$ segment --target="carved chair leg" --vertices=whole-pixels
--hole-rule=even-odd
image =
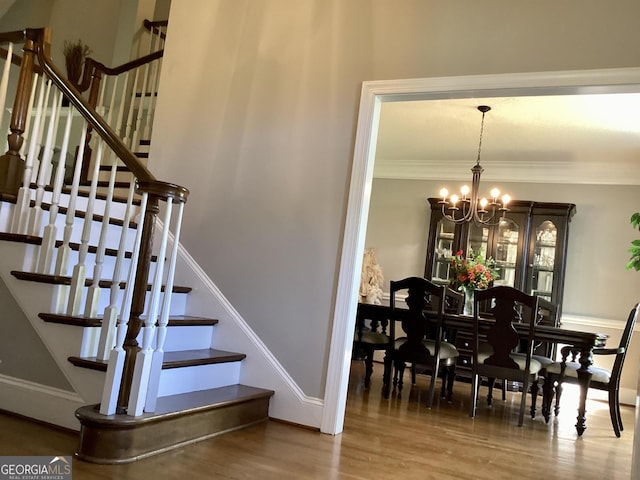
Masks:
[[[447,392],[446,397],[447,403],[452,403],[453,397],[453,386],[455,379],[455,364],[451,364],[453,365],[449,365],[445,368],[446,374]],[[444,378],[443,380],[443,388],[444,386]]]
[[[536,414],[536,410],[537,398],[539,390],[539,379],[537,378],[532,381],[531,386],[531,408],[530,413],[532,419],[535,419]],[[526,397],[527,392],[522,392]]]
[[[365,388],[369,388],[370,384],[371,377],[373,372],[373,351],[366,350],[364,360],[365,364],[365,377],[364,384]]]
[[[491,407],[492,403],[493,395],[492,394],[495,382],[495,378],[488,378],[487,382],[488,384],[487,404]]]
[[[395,370],[397,375],[397,378],[394,377],[394,392],[397,386],[398,396],[402,392],[403,386],[403,381],[404,373],[406,366],[405,361],[397,361],[395,366]]]
[[[440,398],[445,399],[446,397],[446,390],[450,373],[449,372],[449,367],[446,367],[442,369],[442,381],[440,393]]]
[[[392,359],[388,353],[386,353],[384,359],[383,385],[382,390],[382,394],[383,398],[388,399],[390,391],[391,375],[392,363]]]
[[[542,412],[545,422],[545,423],[549,423],[550,416],[551,406],[554,394],[554,381],[548,373],[544,378],[543,389]]]
[[[563,389],[562,382],[558,378],[557,383],[555,389],[556,397],[554,409],[554,412],[555,416],[559,416],[560,406],[560,402]]]
[[[412,385],[416,385],[417,381],[416,380],[416,366],[413,362],[411,365],[411,371]]]
[[[620,437],[623,429],[619,411],[617,389],[609,389],[609,406],[611,422],[615,433],[616,437]]]
[[[470,417],[475,417],[477,403],[478,395],[480,380],[477,374],[472,376],[472,381],[471,396],[472,396],[470,404]]]

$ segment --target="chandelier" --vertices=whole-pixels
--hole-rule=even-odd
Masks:
[[[473,222],[479,225],[496,225],[509,209],[507,207],[512,198],[507,194],[500,196],[500,190],[494,187],[490,193],[490,201],[486,198],[479,198],[480,177],[484,170],[480,164],[480,160],[485,114],[492,109],[488,106],[482,105],[476,108],[482,113],[482,117],[476,165],[470,169],[473,175],[471,189],[466,185],[462,186],[460,190],[461,197],[454,193],[447,199],[449,192],[445,187],[440,190],[441,199],[438,203],[442,206],[442,213],[445,219],[455,223],[462,223]]]

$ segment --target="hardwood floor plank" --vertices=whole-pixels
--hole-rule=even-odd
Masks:
[[[607,403],[589,399],[587,429],[580,439],[574,429],[577,405],[566,387],[560,414],[547,425],[541,417],[532,420],[526,416],[524,427],[516,427],[519,394],[509,392],[505,403],[496,397],[493,408],[487,408],[483,386],[476,418],[468,417],[469,384],[456,382],[453,404],[436,402],[432,411],[425,408],[428,378],[419,376],[416,387],[406,383],[402,398],[381,399],[381,366],[376,364],[370,390],[363,390],[364,370],[362,362],[353,362],[344,431],[341,435],[331,436],[274,421],[206,440],[200,443],[126,465],[96,465],[73,460],[74,479],[83,480],[154,478],[158,480],[179,478],[202,479],[326,479],[418,479],[451,480],[465,478],[476,480],[514,478],[521,480],[547,480],[579,478],[583,480],[626,480],[630,478],[634,417],[634,408],[627,406],[621,407],[625,428],[621,438],[616,439],[610,424]],[[0,455],[73,455],[78,443],[76,435],[7,415],[0,415]]]

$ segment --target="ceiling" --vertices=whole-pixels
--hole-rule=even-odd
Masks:
[[[476,163],[482,115],[476,108],[480,105],[492,106],[485,118],[480,164],[485,168],[482,178],[486,180],[623,185],[640,185],[640,93],[504,97],[388,102],[382,104],[374,170],[374,177],[381,178],[451,180],[471,180],[470,168]]]

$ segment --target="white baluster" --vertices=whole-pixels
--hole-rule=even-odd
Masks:
[[[89,195],[86,207],[80,244],[78,258],[78,263],[74,266],[67,308],[67,315],[76,315],[80,312],[82,296],[86,277],[86,257],[88,253],[90,237],[93,224],[93,215],[96,197],[98,179],[100,166],[104,148],[104,142],[99,139],[94,165]]]
[[[126,227],[121,230],[121,234],[119,244],[110,290],[110,304],[106,307],[102,320],[100,336],[96,357],[101,360],[106,360],[114,344],[114,335],[116,326],[117,306],[118,294],[120,289],[119,284],[121,277],[122,266],[124,262],[127,238],[129,229],[127,228],[131,219],[133,208],[133,197],[135,189],[134,183],[131,183],[129,190],[123,224]]]
[[[87,123],[84,121],[79,143],[78,153],[75,166],[65,222],[62,245],[58,248],[55,271],[55,275],[66,276],[68,272],[68,266],[71,248],[70,243],[73,231],[76,207],[79,185],[84,157],[85,144],[87,131]]]
[[[132,143],[133,135],[132,131],[133,127],[133,113],[135,104],[136,92],[138,81],[139,76],[140,68],[136,68],[133,82],[131,90],[131,96],[130,101],[128,107],[128,113],[126,123],[125,134],[123,140],[123,142],[133,150],[133,145]]]
[[[2,78],[0,81],[0,125],[2,125],[5,107],[7,89],[8,87],[12,56],[13,47],[13,43],[8,43],[7,54],[2,74]]]
[[[24,156],[24,150],[30,142],[31,133],[29,129],[31,124],[32,115],[28,114],[26,118],[24,134],[23,135],[24,140],[20,150],[21,155]],[[29,104],[28,102],[27,112],[33,112],[33,103],[34,105],[36,94],[35,96],[36,89],[39,83],[38,80],[38,73],[33,73],[32,89],[29,98]]]
[[[151,135],[152,116],[155,102],[154,102],[157,91],[157,87],[159,68],[161,58],[150,63],[149,67],[151,72],[149,86],[149,96],[148,107],[146,111],[146,117],[144,129],[142,136],[143,139],[149,139]],[[155,37],[152,43],[152,52],[160,48],[156,46],[160,44],[161,36],[159,32]]]
[[[55,147],[54,140],[57,136],[59,113],[62,102],[62,92],[54,92],[45,143],[42,149],[42,156],[37,177],[37,185],[34,205],[30,210],[28,230],[29,234],[35,236],[40,236],[43,210],[42,209],[42,202],[44,194],[44,189],[50,179],[52,164],[51,162]]]
[[[43,76],[39,91],[35,117],[25,164],[25,168],[23,180],[23,185],[19,190],[11,229],[12,233],[26,234],[27,227],[29,206],[31,198],[30,186],[33,167],[40,149],[37,147],[38,133],[43,113],[43,109],[45,90],[48,92],[50,84]]]
[[[107,197],[106,197],[99,241],[96,252],[92,284],[89,289],[86,300],[84,313],[85,317],[95,318],[97,314],[98,305],[100,297],[100,289],[99,284],[103,269],[106,246],[106,239],[109,226],[110,214],[117,169],[114,163],[111,168],[111,172],[108,185]],[[123,230],[128,228],[128,224],[124,224]],[[120,280],[113,280],[118,284]]]
[[[49,215],[49,224],[44,228],[42,245],[40,251],[37,268],[37,272],[45,274],[50,274],[53,270],[53,257],[57,232],[56,221],[58,214],[61,194],[66,167],[65,161],[68,150],[69,139],[72,123],[73,107],[69,106],[67,112],[64,134],[58,163],[54,179],[51,204]]]
[[[114,131],[118,132],[120,138],[124,139],[125,135],[125,125],[122,124],[124,115],[125,107],[126,93],[126,89],[128,82],[129,72],[126,72],[123,79],[123,83],[120,101],[119,104],[117,120],[116,121]],[[126,140],[124,143],[126,144]]]

